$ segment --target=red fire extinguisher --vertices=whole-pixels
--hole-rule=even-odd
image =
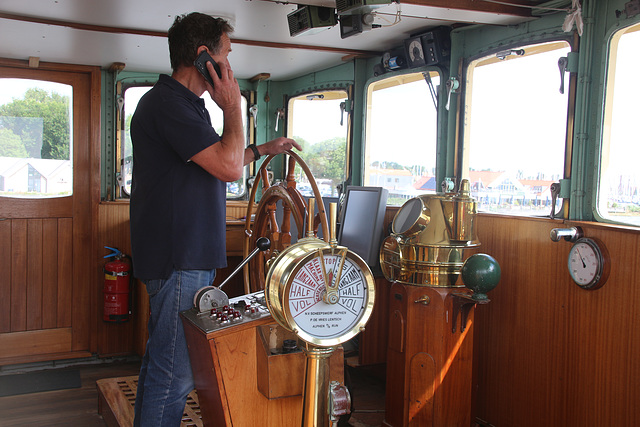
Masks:
[[[103,306],[103,320],[109,322],[124,322],[129,320],[131,312],[130,307],[130,264],[124,260],[128,257],[118,249],[105,246],[105,248],[112,250],[111,254],[105,256],[104,258],[109,258],[114,257],[114,260],[107,262],[104,267],[104,280],[103,297],[104,301]]]

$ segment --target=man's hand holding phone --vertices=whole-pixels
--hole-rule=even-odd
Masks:
[[[209,54],[207,50],[203,50],[197,57],[193,64],[204,77],[207,82],[209,82],[214,87],[214,83],[212,78],[212,74],[207,66],[207,62],[210,62],[218,77],[218,78],[222,78],[222,77],[219,65],[216,62]]]
[[[194,61],[194,65],[210,85],[207,89],[213,101],[225,112],[230,108],[240,108],[240,92],[238,82],[233,78],[233,74],[227,61],[219,63],[214,60],[206,50],[203,50]]]

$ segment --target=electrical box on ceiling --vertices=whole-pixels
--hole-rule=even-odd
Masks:
[[[369,13],[365,14],[358,14],[342,15],[339,20],[340,24],[340,35],[342,39],[353,36],[372,29],[373,21],[373,15]]]
[[[356,14],[365,14],[370,12],[375,9],[391,4],[393,0],[336,0],[336,9],[339,16],[345,15]]]
[[[337,24],[337,18],[334,9],[326,7],[310,6],[299,6],[298,9],[288,14],[287,17],[290,34],[292,36],[296,36],[304,34],[313,34],[324,30]]]
[[[442,64],[448,60],[450,56],[451,45],[450,36],[451,28],[443,26],[418,34],[414,35],[405,40],[405,47],[407,63],[410,68],[420,67],[421,66]]]

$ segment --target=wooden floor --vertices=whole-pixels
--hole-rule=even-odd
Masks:
[[[96,381],[100,379],[136,375],[139,369],[139,361],[118,361],[108,363],[72,366],[79,370],[82,384],[80,388],[19,395],[14,396],[0,397],[0,427],[26,426],[31,427],[67,427],[71,426],[88,427],[105,427],[105,423],[98,411],[98,396]],[[357,427],[375,427],[380,426],[384,417],[384,374],[380,367],[368,368],[351,368],[347,368],[349,385],[353,402],[353,412],[346,425]],[[67,366],[59,369],[69,369]]]
[[[98,413],[98,396],[96,381],[103,378],[134,375],[138,374],[140,365],[138,361],[130,362],[118,362],[72,366],[80,371],[81,383],[81,388],[18,395],[14,396],[0,397],[0,427],[26,426],[31,427],[67,427],[71,426],[86,427],[105,427],[105,422]],[[69,369],[67,366],[59,369]]]

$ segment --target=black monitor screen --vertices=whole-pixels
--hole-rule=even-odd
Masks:
[[[383,227],[388,191],[380,187],[363,187],[351,186],[347,188],[341,216],[342,220],[338,240],[339,244],[345,246],[360,256],[372,267],[379,263],[379,249],[383,231]]]

